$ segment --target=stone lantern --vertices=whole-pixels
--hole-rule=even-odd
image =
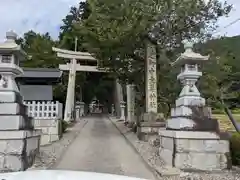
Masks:
[[[6,41],[0,44],[0,120],[1,118],[0,127],[0,142],[2,145],[0,149],[0,156],[2,160],[0,163],[0,171],[20,171],[26,169],[32,165],[36,155],[39,151],[40,135],[40,131],[34,130],[32,121],[27,115],[27,107],[23,103],[23,99],[19,91],[18,86],[14,78],[23,74],[23,70],[19,66],[19,61],[24,59],[26,57],[26,53],[15,42],[17,35],[11,31],[6,33]]]
[[[200,93],[195,84],[197,82],[198,78],[202,76],[201,65],[206,62],[210,58],[207,56],[203,56],[192,51],[193,44],[186,41],[184,42],[185,52],[180,55],[180,56],[172,65],[181,67],[181,72],[176,78],[182,82],[183,88],[176,102],[176,106],[171,111],[171,117],[167,121],[167,130],[159,130],[160,142],[159,155],[165,162],[166,166],[178,168],[184,170],[198,170],[207,171],[222,170],[228,168],[229,160],[227,156],[229,153],[229,143],[227,139],[222,139],[219,132],[210,125],[215,125],[215,128],[218,127],[217,121],[203,114],[203,111],[198,111],[199,109],[203,109],[205,106],[205,99],[201,97]]]
[[[187,117],[191,116],[192,110],[188,107],[191,106],[197,106],[201,107],[205,106],[205,99],[201,97],[201,95],[199,91],[196,86],[196,83],[198,80],[202,75],[201,69],[201,65],[205,63],[209,58],[209,56],[203,56],[197,53],[194,53],[192,49],[194,45],[190,42],[185,41],[184,44],[185,52],[181,54],[179,58],[171,65],[175,66],[179,66],[181,67],[181,71],[177,78],[182,83],[183,87],[178,99],[176,101],[176,108],[171,109],[171,116],[172,118],[167,121],[167,128],[174,129],[176,129],[193,128],[195,124],[193,120]]]

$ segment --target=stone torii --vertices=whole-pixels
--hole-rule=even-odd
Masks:
[[[63,58],[66,59],[70,59],[70,63],[65,64],[61,64],[59,65],[59,69],[63,71],[69,71],[69,76],[66,101],[65,107],[64,118],[65,121],[70,122],[72,119],[72,115],[74,111],[75,103],[75,87],[76,73],[77,71],[92,72],[106,72],[106,70],[101,70],[96,66],[80,65],[80,63],[76,61],[78,60],[82,60],[93,61],[97,62],[97,58],[96,60],[90,53],[86,52],[81,52],[77,51],[77,40],[76,38],[75,45],[75,51],[61,49],[54,47],[51,49],[55,52],[57,52],[57,57]]]

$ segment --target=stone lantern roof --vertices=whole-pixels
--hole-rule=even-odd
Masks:
[[[7,33],[6,31],[6,38],[5,42],[1,43],[0,44],[0,54],[5,54],[5,53],[9,54],[13,54],[17,55],[20,60],[21,60],[25,59],[27,55],[26,52],[23,51],[20,45],[16,44],[17,35],[16,33],[12,31],[8,31]]]
[[[182,53],[181,54],[177,59],[177,60],[170,65],[174,66],[178,65],[180,66],[186,64],[192,64],[192,63],[196,64],[200,64],[207,61],[208,59],[209,61],[209,56],[202,56],[201,54],[197,53],[196,54],[193,50],[193,43],[186,40],[183,41],[185,51],[186,52]]]

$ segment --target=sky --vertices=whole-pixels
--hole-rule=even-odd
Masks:
[[[21,37],[23,34],[31,29],[37,32],[44,33],[48,31],[55,40],[58,37],[59,29],[63,19],[69,11],[71,6],[74,6],[78,4],[79,0],[1,0],[0,5],[0,41],[4,40],[6,31],[11,30],[15,31]],[[231,36],[240,35],[240,21],[229,27],[224,30],[224,27],[238,18],[240,18],[240,14],[238,15],[237,11],[240,11],[240,0],[227,0],[229,4],[233,4],[233,9],[228,18],[224,18],[220,19],[218,28],[221,32],[215,35],[224,35]]]

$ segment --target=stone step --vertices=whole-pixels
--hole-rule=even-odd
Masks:
[[[0,91],[0,95],[1,99],[0,98],[0,103],[20,103],[24,100],[23,99],[19,92],[11,91]]]
[[[26,115],[27,113],[27,106],[23,105],[25,104],[15,103],[0,103],[0,116],[3,115]]]
[[[28,116],[12,115],[0,115],[0,121],[1,123],[0,130],[20,130],[29,129],[33,129],[34,125],[33,127],[33,120],[27,117]]]

